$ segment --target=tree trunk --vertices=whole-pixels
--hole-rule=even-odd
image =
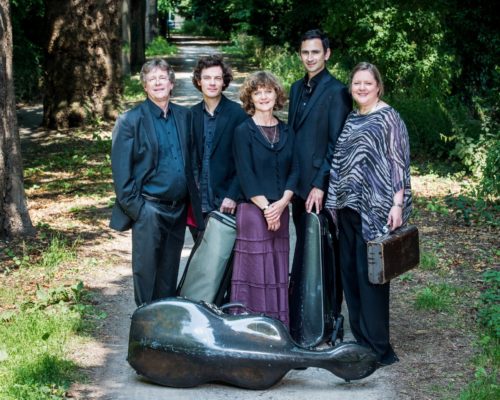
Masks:
[[[15,109],[12,63],[12,33],[10,17],[9,0],[0,0],[0,238],[33,234],[34,230],[29,215],[26,202],[23,183],[23,173],[20,142]]]
[[[136,72],[140,70],[145,61],[145,27],[146,5],[146,0],[131,0],[131,34],[130,59],[132,72]]]
[[[158,19],[157,0],[147,0],[147,13],[145,21],[146,26],[145,27],[145,43],[148,44],[158,35]]]
[[[58,129],[82,125],[92,119],[116,119],[121,93],[121,20],[122,0],[45,0],[45,12],[49,34],[46,50],[46,69],[44,100],[44,123],[46,127]]]
[[[131,8],[130,0],[122,0],[122,16],[121,21],[122,43],[122,73],[125,75],[129,75],[131,72],[130,58],[131,42],[131,16],[130,12]]]

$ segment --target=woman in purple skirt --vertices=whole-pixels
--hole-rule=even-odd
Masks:
[[[233,146],[235,162],[244,202],[238,205],[236,214],[237,232],[231,290],[231,301],[242,303],[250,311],[264,314],[279,319],[288,327],[289,323],[288,306],[289,238],[289,218],[288,205],[293,195],[298,178],[298,169],[293,157],[294,138],[291,129],[273,115],[273,111],[281,109],[286,100],[282,86],[270,72],[260,71],[248,76],[240,90],[240,97],[244,109],[251,117],[236,128]]]

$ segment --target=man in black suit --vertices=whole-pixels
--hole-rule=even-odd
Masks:
[[[113,131],[111,160],[116,199],[110,223],[111,228],[122,231],[132,228],[132,263],[135,301],[138,306],[156,299],[175,295],[178,272],[186,225],[187,203],[191,202],[198,226],[203,229],[203,223],[198,192],[194,178],[190,153],[192,148],[191,127],[191,114],[189,109],[170,103],[170,97],[175,81],[174,71],[164,59],[154,59],[143,64],[140,76],[148,99],[119,117]]]
[[[292,212],[295,228],[299,226],[300,218],[304,212],[320,212],[326,199],[325,193],[328,188],[329,173],[336,142],[342,130],[346,118],[352,107],[352,100],[347,87],[331,75],[325,66],[331,54],[328,38],[320,31],[316,29],[306,32],[302,37],[299,55],[306,71],[305,77],[297,81],[291,86],[288,123],[296,133],[295,142],[296,150],[295,155],[298,159],[300,174],[297,193],[292,202]],[[342,292],[339,279],[337,279],[337,307],[342,301]],[[297,249],[303,245],[303,238],[298,234],[297,239]]]
[[[228,99],[222,93],[229,85],[232,80],[232,73],[230,68],[219,55],[210,55],[199,59],[193,73],[193,85],[203,94],[203,100],[191,108],[193,117],[193,131],[196,150],[195,169],[201,197],[203,215],[205,216],[211,211],[216,210],[234,215],[239,195],[239,184],[237,180],[232,148],[234,129],[248,117],[239,104]],[[193,237],[197,233],[192,229]]]

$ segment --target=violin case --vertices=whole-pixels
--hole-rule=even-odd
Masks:
[[[200,233],[193,248],[177,290],[177,295],[197,301],[201,300],[218,305],[221,305],[228,300],[232,269],[233,249],[236,237],[236,221],[234,216],[216,211],[208,214],[205,223],[205,230]]]
[[[281,321],[259,314],[228,315],[214,305],[203,302],[196,302],[183,298],[165,298],[140,307],[132,314],[128,351],[128,362],[137,373],[152,382],[166,386],[182,388],[192,387],[209,382],[220,382],[248,389],[266,389],[277,383],[290,369],[313,367],[324,368],[346,381],[361,379],[370,375],[376,370],[376,356],[370,349],[355,343],[342,343],[334,347],[320,350],[307,349],[296,345]]]
[[[342,341],[344,332],[343,327],[344,318],[341,314],[342,290],[339,268],[335,261],[333,242],[331,231],[335,229],[333,221],[327,212],[318,213],[303,213],[298,229],[302,231],[296,236],[304,238],[303,243],[297,243],[295,251],[290,280],[289,293],[290,332],[294,340],[303,347],[313,348],[326,341],[335,344],[337,340]]]

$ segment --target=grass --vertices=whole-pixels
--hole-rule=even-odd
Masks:
[[[82,282],[78,283],[69,288],[61,287],[47,291],[39,290],[35,299],[24,301],[17,311],[3,312],[0,316],[0,399],[5,400],[38,400],[66,398],[66,392],[71,382],[83,378],[76,363],[70,359],[67,351],[68,343],[89,323],[85,321],[93,312],[93,307],[84,303],[86,297]]]
[[[439,260],[437,256],[434,253],[425,251],[421,251],[420,258],[420,263],[419,267],[424,270],[434,270],[437,268]]]
[[[440,284],[432,284],[418,291],[415,301],[415,305],[418,310],[449,311],[452,309],[453,301],[457,289],[445,283]]]

